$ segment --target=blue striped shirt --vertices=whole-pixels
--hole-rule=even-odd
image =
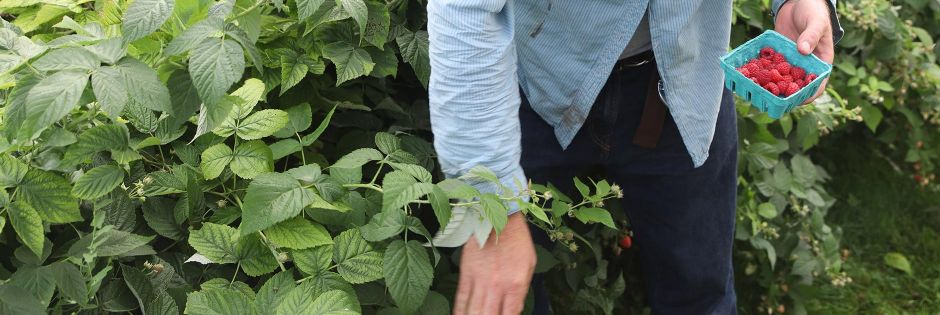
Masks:
[[[705,163],[714,133],[723,87],[723,75],[718,59],[728,50],[731,25],[732,0],[616,0],[430,0],[427,7],[431,70],[429,98],[434,145],[443,171],[447,177],[460,176],[474,166],[482,165],[496,173],[502,184],[516,191],[524,188],[525,175],[520,165],[521,150],[518,111],[520,104],[520,86],[536,113],[554,127],[555,135],[562,147],[567,147],[583,124],[594,101],[645,13],[649,13],[649,24],[652,46],[665,90],[664,100],[677,125],[693,164],[697,167]],[[835,0],[830,1],[836,39],[842,36],[834,13]],[[481,191],[495,192],[496,186],[476,185]],[[785,0],[773,0],[772,11],[776,12]]]

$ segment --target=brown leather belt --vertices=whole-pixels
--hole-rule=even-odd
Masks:
[[[629,68],[636,67],[649,63],[653,63],[654,68],[651,72],[650,80],[648,85],[646,99],[641,117],[633,139],[634,144],[643,148],[652,149],[656,147],[660,139],[667,112],[668,111],[660,95],[660,79],[658,71],[655,66],[655,61],[652,52],[647,52],[618,61],[614,68],[616,72]]]

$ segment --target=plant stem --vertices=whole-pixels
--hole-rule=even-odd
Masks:
[[[380,162],[379,160],[379,167],[369,184],[374,184],[376,181],[383,168],[387,158],[389,157],[385,156]]]
[[[295,132],[295,136],[297,137],[298,141],[301,145],[301,149],[300,151],[302,159],[302,165],[306,165],[307,163],[305,158],[304,147],[302,141],[302,139],[299,134]]]
[[[251,6],[247,8],[243,11],[229,19],[230,20],[234,20],[246,15],[252,11],[256,9],[266,1],[264,0],[259,0]]]
[[[277,262],[279,266],[281,271],[286,271],[286,269],[282,262],[280,261],[278,253],[275,250],[271,245],[271,243],[261,231],[258,232],[265,244],[269,249]]]
[[[236,266],[236,269],[231,280],[230,284],[233,284],[237,276],[238,272],[238,271],[240,268],[240,262],[238,262]]]
[[[383,192],[383,189],[373,184],[344,184],[343,187],[350,188],[366,188],[374,190],[379,192]]]

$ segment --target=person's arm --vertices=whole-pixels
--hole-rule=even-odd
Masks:
[[[521,154],[521,135],[518,117],[520,100],[516,72],[516,59],[513,38],[511,0],[434,0],[430,0],[427,7],[428,11],[429,53],[431,65],[431,77],[429,87],[429,100],[434,145],[443,171],[447,177],[458,177],[478,165],[486,166],[499,177],[501,183],[517,192],[524,188],[526,181],[519,162]],[[469,243],[462,248],[460,274],[453,314],[518,314],[522,311],[535,263],[535,253],[525,218],[519,213],[510,215],[506,225],[499,237],[489,237],[483,248]],[[478,185],[474,185],[483,192],[497,192],[495,185]]]
[[[825,0],[829,7],[829,16],[832,32],[833,43],[838,43],[844,35],[844,30],[843,30],[839,21],[837,12],[836,5],[837,0]],[[773,0],[771,6],[771,11],[773,16],[776,17],[784,3],[793,0]]]
[[[429,53],[432,72],[429,87],[430,114],[435,147],[442,170],[447,177],[458,177],[476,166],[485,166],[499,177],[501,183],[517,192],[524,188],[516,184],[526,182],[520,163],[521,150],[518,114],[520,100],[516,72],[516,60],[510,11],[506,0],[433,0],[428,3],[428,29],[430,40]],[[495,185],[472,183],[482,192],[497,192]]]

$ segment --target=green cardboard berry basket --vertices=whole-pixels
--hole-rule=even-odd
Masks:
[[[721,58],[721,65],[725,74],[725,86],[739,96],[750,102],[752,106],[767,114],[771,117],[777,119],[797,106],[816,93],[824,79],[830,75],[832,66],[813,55],[804,55],[799,53],[794,42],[773,30],[769,30],[734,49]],[[760,49],[768,46],[785,56],[788,62],[793,65],[798,66],[806,70],[807,74],[812,73],[816,74],[817,78],[795,93],[785,98],[774,95],[736,70],[750,60],[758,57]]]

